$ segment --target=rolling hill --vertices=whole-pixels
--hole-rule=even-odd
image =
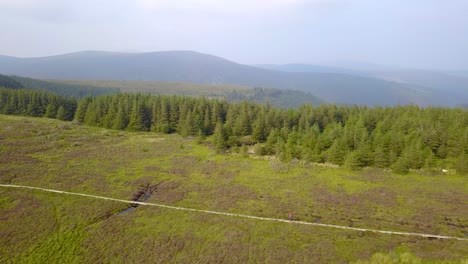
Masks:
[[[394,70],[392,71],[382,71],[371,73],[377,78],[408,84],[416,85],[433,89],[435,94],[438,95],[445,105],[451,105],[455,104],[468,103],[468,76],[457,76],[442,72],[419,70]]]
[[[119,93],[120,89],[113,87],[97,87],[88,85],[84,85],[69,83],[60,83],[43,80],[22,77],[16,76],[6,76],[0,74],[0,87],[12,89],[19,89],[23,88],[28,89],[37,90],[54,93],[58,95],[70,97],[81,98],[87,96],[97,96],[106,94]]]
[[[370,77],[372,76],[363,71],[344,68],[340,67],[326,66],[311,64],[306,64],[293,63],[289,64],[263,64],[253,65],[253,66],[266,69],[287,72],[304,72],[323,73],[327,73],[344,74],[361,76],[366,77]]]
[[[20,58],[0,56],[0,73],[18,75],[46,79],[110,80],[135,80],[181,82],[186,82],[202,84],[224,84],[296,90],[308,92],[330,103],[368,105],[396,105],[400,104],[437,105],[446,105],[451,106],[466,102],[455,97],[453,101],[442,100],[440,94],[434,89],[422,86],[367,77],[340,73],[306,72],[287,72],[267,69],[240,64],[218,57],[191,51],[175,51],[140,53],[123,53],[92,51],[73,53],[54,56],[35,58]],[[452,97],[446,93],[444,97]]]
[[[365,69],[357,70],[338,67],[334,67],[306,64],[295,64],[271,65],[258,65],[259,67],[286,72],[319,73],[347,74],[378,79],[411,86],[418,89],[432,98],[434,104],[447,106],[462,105],[468,103],[468,75],[464,72],[448,72],[410,69],[391,69],[384,67],[377,67],[374,69]]]

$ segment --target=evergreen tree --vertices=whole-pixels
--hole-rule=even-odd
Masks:
[[[177,123],[178,125],[180,111],[179,110],[179,103],[177,97],[174,96],[170,98],[169,105],[169,128],[167,129],[169,133],[171,133],[176,131]]]
[[[57,114],[57,110],[55,105],[52,103],[48,104],[48,105],[46,109],[46,111],[44,116],[48,118],[56,118]]]
[[[126,128],[128,123],[128,117],[124,108],[123,108],[121,104],[117,112],[116,117],[112,126],[112,128],[120,130],[122,130]]]
[[[168,107],[165,100],[164,97],[161,101],[161,105],[160,110],[158,113],[157,121],[156,122],[155,129],[157,132],[164,133],[170,133],[171,129],[169,119],[169,112]]]
[[[10,95],[8,99],[8,101],[5,105],[2,112],[6,114],[16,114],[21,111],[18,111],[18,93],[10,93]]]
[[[106,114],[104,115],[102,124],[103,124],[104,127],[109,128],[113,128],[115,120],[117,116],[118,109],[118,105],[117,102],[111,102],[108,108],[108,110]]]
[[[267,132],[265,122],[265,117],[262,115],[261,115],[255,120],[254,127],[252,134],[253,139],[257,141],[258,142],[263,142],[266,140],[267,136]]]
[[[201,130],[199,130],[197,136],[197,142],[198,144],[202,144],[205,141],[206,137],[205,133]]]
[[[66,114],[66,110],[65,110],[64,106],[60,106],[57,111],[56,119],[61,120],[66,120],[67,118]]]
[[[224,151],[227,147],[226,138],[221,120],[216,125],[215,130],[213,136],[214,140],[214,144],[217,151],[220,152]]]
[[[194,121],[192,118],[192,113],[189,111],[187,114],[182,116],[183,119],[180,119],[179,132],[182,137],[187,137],[194,134],[195,129],[194,125]]]
[[[240,114],[240,115],[237,120],[238,120],[234,129],[236,135],[244,136],[249,135],[250,135],[252,130],[251,121],[249,114],[249,108],[248,104],[245,102],[241,105]]]
[[[378,147],[374,152],[374,164],[375,166],[380,168],[384,168],[388,167],[389,163],[388,153],[387,153],[383,147]]]
[[[285,145],[285,156],[286,160],[291,160],[295,158],[301,158],[300,155],[300,146],[298,145],[299,137],[298,132],[294,131],[290,133],[289,132],[288,138]]]
[[[343,143],[337,140],[335,141],[334,141],[332,145],[327,151],[327,162],[334,163],[332,164],[342,165],[344,160],[345,152],[343,148]]]
[[[97,104],[99,104],[95,101],[94,101],[90,103],[86,109],[86,112],[84,116],[84,123],[91,126],[98,126],[99,124],[99,113]]]
[[[279,139],[279,133],[278,129],[272,129],[267,139],[265,147],[265,150],[264,150],[267,155],[277,155],[276,150],[276,145]]]
[[[146,131],[147,129],[144,123],[145,115],[143,107],[137,100],[134,100],[132,109],[130,113],[129,123],[126,129],[130,131]]]
[[[409,172],[409,165],[407,164],[407,160],[404,158],[400,157],[392,166],[392,170],[396,173],[403,174],[405,174]]]
[[[40,109],[41,107],[39,99],[38,94],[32,94],[34,95],[30,96],[30,100],[28,104],[27,105],[27,110],[25,114],[29,116],[35,116],[33,117],[41,116],[45,113],[41,113]]]
[[[74,119],[83,124],[88,105],[91,101],[92,100],[91,97],[86,97],[82,99],[81,99],[78,104],[74,117]]]
[[[206,108],[204,113],[203,128],[203,132],[205,135],[209,135],[213,133],[213,128],[211,120],[211,115],[209,109],[210,108]]]
[[[360,158],[360,153],[357,151],[353,151],[347,155],[344,163],[344,167],[354,170],[356,170],[362,167],[362,164]]]

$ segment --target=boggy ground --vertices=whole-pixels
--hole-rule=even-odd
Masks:
[[[150,186],[157,186],[147,201],[170,205],[275,218],[288,218],[288,211],[293,211],[296,220],[398,231],[418,232],[463,237],[468,235],[468,179],[466,175],[444,175],[428,176],[412,174],[402,176],[376,169],[367,169],[357,172],[308,164],[292,163],[287,164],[274,160],[265,160],[218,154],[206,143],[197,145],[196,140],[183,139],[176,135],[162,135],[151,133],[133,133],[93,128],[55,120],[0,115],[0,182],[4,184],[18,184],[98,195],[130,200],[141,190]],[[458,262],[468,258],[468,242],[365,233],[311,226],[294,225],[141,206],[125,213],[121,213],[128,205],[114,202],[35,191],[0,188],[0,263],[128,263],[140,261],[151,263],[259,263],[342,263],[379,258],[382,254],[396,262],[403,253],[410,252],[412,257],[423,261]]]

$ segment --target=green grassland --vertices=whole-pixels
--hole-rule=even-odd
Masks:
[[[184,139],[177,135],[164,135],[152,133],[132,133],[84,126],[51,119],[0,115],[0,183],[26,185],[105,196],[129,200],[142,186],[157,185],[156,191],[146,202],[266,217],[286,219],[289,211],[293,211],[296,220],[398,231],[406,231],[463,237],[468,236],[468,181],[465,175],[421,175],[413,173],[400,175],[379,169],[367,168],[357,172],[348,170],[298,162],[284,163],[276,160],[217,153],[208,141],[200,143],[195,139]],[[0,263],[204,263],[346,263],[360,261],[364,263],[420,263],[466,263],[468,256],[468,241],[444,240],[370,233],[265,221],[141,206],[129,212],[121,213],[129,205],[116,202],[28,190],[0,188]]]

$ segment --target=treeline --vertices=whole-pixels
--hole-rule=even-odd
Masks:
[[[213,135],[213,143],[218,150],[240,151],[244,145],[256,145],[256,154],[261,155],[275,155],[283,160],[302,159],[314,162],[328,162],[340,165],[345,165],[353,169],[367,166],[390,167],[399,172],[406,172],[410,169],[431,168],[440,166],[456,168],[460,171],[466,171],[466,156],[468,152],[468,112],[460,109],[427,108],[423,109],[416,106],[385,108],[376,108],[327,105],[316,107],[305,105],[296,110],[279,108],[247,102],[229,103],[225,101],[175,96],[153,96],[124,94],[83,99],[79,102],[75,117],[79,121],[89,125],[134,131],[151,131],[163,133],[178,133],[183,136],[197,136],[201,137]]]
[[[416,106],[392,107],[368,107],[325,105],[317,107],[305,105],[297,109],[283,109],[249,102],[229,103],[223,100],[177,96],[155,96],[136,94],[117,94],[97,97],[86,97],[80,100],[75,110],[72,99],[61,99],[61,106],[67,111],[74,112],[74,119],[87,125],[132,131],[150,131],[162,133],[178,133],[183,136],[196,136],[202,139],[207,136],[211,136],[214,147],[220,151],[242,152],[249,146],[254,146],[257,155],[274,155],[285,161],[299,159],[314,162],[329,162],[355,169],[368,166],[391,168],[398,173],[405,173],[411,169],[432,168],[456,169],[459,173],[468,173],[468,111],[461,109],[435,108],[420,108]],[[43,104],[34,112],[26,102],[33,104],[47,94],[25,91],[3,90],[0,108],[5,113],[45,116],[49,103]],[[72,119],[68,115],[65,120]],[[13,106],[19,107],[12,111]]]
[[[59,96],[55,94],[31,90],[22,89],[12,90],[13,89],[0,88],[0,113],[14,115],[23,115],[37,117],[55,118],[61,120],[73,120],[76,109],[77,103],[76,99]]]

